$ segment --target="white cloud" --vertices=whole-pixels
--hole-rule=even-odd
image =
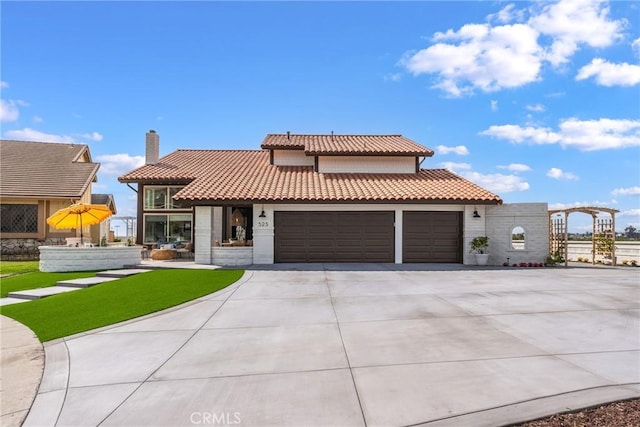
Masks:
[[[516,191],[524,191],[529,189],[530,185],[519,176],[515,175],[493,174],[483,174],[476,172],[469,171],[460,174],[465,178],[491,191],[499,194],[502,193],[506,193]]]
[[[17,104],[14,100],[6,100],[0,99],[0,121],[5,122],[14,121],[18,120],[19,116],[19,110]]]
[[[549,170],[546,175],[551,178],[556,179],[574,180],[578,180],[580,178],[574,174],[570,172],[565,172],[561,170],[563,169],[555,168],[556,167],[549,169]]]
[[[618,196],[616,195],[631,196],[640,195],[640,186],[633,186],[635,187],[621,188],[613,189],[612,194]]]
[[[415,76],[423,74],[436,74],[436,81],[433,87],[441,89],[449,96],[458,97],[472,94],[477,90],[491,92],[507,88],[519,87],[540,80],[541,65],[546,61],[556,67],[567,63],[580,47],[584,45],[596,48],[606,47],[623,38],[622,30],[626,24],[626,20],[614,20],[609,17],[608,3],[604,0],[561,0],[551,4],[541,2],[526,9],[516,9],[515,4],[509,4],[497,13],[487,16],[487,24],[469,23],[456,30],[452,29],[434,34],[431,45],[416,52],[407,52],[399,63]],[[503,24],[492,26],[492,22]]]
[[[440,76],[434,87],[439,88],[451,96],[460,96],[473,93],[475,89],[490,92],[505,88],[517,87],[538,80],[541,66],[540,49],[537,43],[538,33],[531,27],[521,24],[506,25],[493,27],[487,24],[466,24],[457,31],[450,29],[445,33],[436,33],[433,38],[436,43],[409,56],[400,63],[414,75],[435,73]]]
[[[37,115],[35,115],[32,119],[33,122],[36,123],[40,123],[44,122],[44,119],[41,117]]]
[[[537,112],[541,112],[545,111],[545,106],[539,103],[537,104],[530,104],[526,106],[526,108],[528,111]]]
[[[400,81],[402,77],[402,73],[391,73],[389,74],[388,74],[383,77],[385,81],[391,81],[395,82]]]
[[[471,169],[471,165],[467,163],[446,162],[442,162],[438,164],[441,167],[450,170],[454,172],[461,170],[467,170]]]
[[[510,141],[510,142],[519,143],[529,141],[538,144],[552,144],[560,141],[560,136],[549,128],[523,127],[516,125],[492,125],[490,128],[479,133],[481,135],[489,136]]]
[[[640,56],[640,38],[636,38],[631,44],[632,49],[639,58]]]
[[[640,66],[626,63],[612,63],[600,58],[595,58],[589,64],[582,67],[574,79],[579,80],[584,80],[594,76],[597,84],[608,87],[615,86],[632,86],[640,83]]]
[[[618,20],[610,20],[608,2],[603,0],[561,0],[556,3],[544,5],[539,13],[534,13],[528,22],[533,28],[545,35],[552,37],[553,41],[546,51],[544,56],[554,67],[566,63],[582,44],[598,48],[607,47],[623,37],[622,32],[626,21]]]
[[[570,118],[561,122],[557,131],[544,127],[522,127],[518,125],[494,125],[479,134],[505,140],[515,143],[552,144],[557,143],[564,147],[574,147],[584,151],[640,146],[640,120],[615,119],[581,120]]]
[[[103,135],[97,132],[93,132],[91,133],[79,134],[77,135],[85,139],[89,139],[95,141],[100,141],[103,139]]]
[[[441,145],[438,145],[436,148],[437,153],[440,154],[447,155],[445,154],[453,153],[459,155],[468,155],[469,151],[466,146],[462,145],[455,146],[453,147]]]
[[[496,21],[500,23],[521,22],[524,18],[524,10],[517,10],[513,3],[506,6],[498,12],[487,16],[487,21]]]
[[[498,101],[496,100],[491,100],[490,102],[491,110],[493,111],[497,111],[498,109]]]
[[[29,128],[26,128],[18,130],[10,130],[5,132],[4,136],[9,139],[21,140],[30,141],[49,142],[68,143],[75,143],[76,141],[72,137],[64,135],[49,134],[36,130]]]
[[[8,88],[9,86],[8,82],[4,81],[0,81],[0,88]]]
[[[524,172],[531,171],[531,167],[525,164],[517,163],[511,163],[513,164],[505,165],[499,165],[498,168],[501,169],[505,169],[514,172]]]
[[[106,175],[119,176],[129,171],[144,165],[145,161],[144,156],[132,156],[122,152],[121,154],[105,155],[96,156],[96,160],[101,163],[99,172]]]
[[[626,210],[621,212],[616,215],[619,217],[640,217],[640,209],[629,209],[631,210]]]

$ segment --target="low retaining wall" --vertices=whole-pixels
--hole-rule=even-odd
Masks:
[[[253,264],[253,247],[213,247],[212,250],[213,264],[221,266],[241,266]]]
[[[144,247],[138,246],[79,248],[74,247],[58,246],[40,246],[40,271],[49,272],[86,271],[98,270],[117,269],[122,268],[126,265],[137,264],[141,262],[141,252]]]

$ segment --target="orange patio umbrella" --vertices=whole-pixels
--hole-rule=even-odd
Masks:
[[[65,229],[80,228],[81,243],[83,243],[83,234],[82,227],[89,225],[99,224],[112,215],[110,208],[106,205],[100,204],[89,204],[77,203],[59,210],[47,218],[47,223],[57,229]]]

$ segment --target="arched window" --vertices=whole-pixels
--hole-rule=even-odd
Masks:
[[[526,234],[524,228],[521,226],[516,226],[511,229],[511,249],[516,250],[525,250],[526,246]]]

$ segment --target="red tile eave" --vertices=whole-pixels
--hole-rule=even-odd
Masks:
[[[411,156],[424,157],[431,157],[435,154],[433,151],[411,152],[382,152],[360,151],[305,151],[306,156],[366,156],[403,157]]]

